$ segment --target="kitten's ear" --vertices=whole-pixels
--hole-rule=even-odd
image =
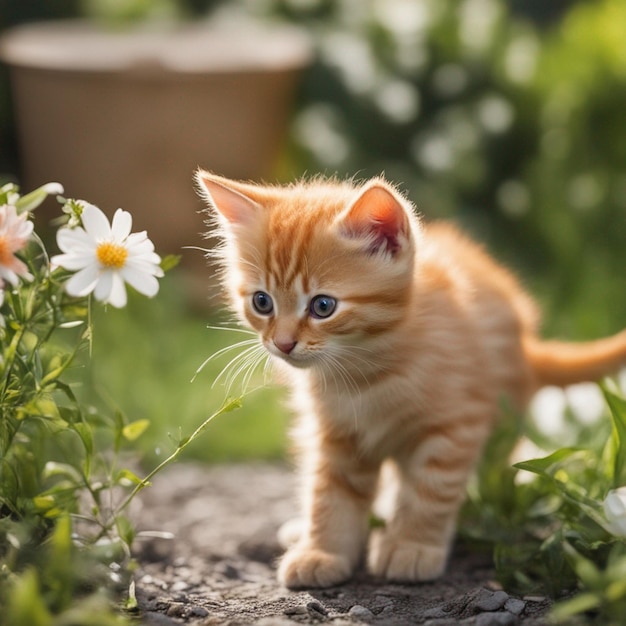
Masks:
[[[198,169],[195,178],[201,196],[212,206],[231,224],[244,224],[254,220],[261,208],[258,202],[245,193],[248,189],[253,189],[253,186],[239,183]]]
[[[341,218],[341,227],[344,234],[352,238],[364,238],[367,242],[367,248],[369,252],[385,251],[395,255],[408,242],[410,230],[409,219],[405,208],[392,190],[381,180],[373,180],[361,193],[345,214]]]

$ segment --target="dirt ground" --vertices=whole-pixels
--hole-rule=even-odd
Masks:
[[[361,572],[348,584],[326,590],[290,591],[280,586],[275,580],[275,562],[281,551],[276,540],[276,533],[281,524],[296,515],[295,476],[290,467],[278,465],[233,465],[212,467],[182,464],[168,469],[143,494],[133,515],[140,530],[172,533],[170,538],[151,537],[138,540],[139,569],[136,574],[136,592],[141,612],[141,623],[147,626],[173,626],[184,622],[194,626],[227,625],[287,626],[328,622],[336,626],[351,624],[446,626],[456,624],[483,626],[544,626],[550,602],[542,597],[511,597],[494,583],[490,557],[456,548],[445,576],[438,582],[415,585],[386,584]]]

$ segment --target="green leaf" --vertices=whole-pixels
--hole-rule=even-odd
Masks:
[[[180,262],[182,257],[178,255],[171,254],[164,257],[161,261],[160,266],[163,271],[167,272],[171,270],[177,266]]]
[[[50,461],[45,464],[43,472],[43,478],[47,479],[60,476],[66,477],[78,485],[82,483],[82,477],[78,470],[69,464],[51,461]]]
[[[613,425],[612,432],[609,444],[610,456],[612,459],[612,476],[610,476],[613,488],[623,485],[624,471],[626,467],[626,400],[610,391],[605,385],[600,385],[610,410]]]
[[[46,607],[41,592],[37,572],[32,568],[27,570],[20,576],[16,578],[8,595],[9,600],[7,610],[6,623],[15,626],[51,626],[53,622],[52,617]]]
[[[236,398],[228,398],[224,404],[220,409],[218,414],[230,412],[238,409],[243,406],[243,402],[241,397]]]
[[[123,515],[117,515],[115,521],[117,530],[120,537],[124,542],[127,546],[131,546],[135,536],[135,531],[133,525],[127,517]]]
[[[116,479],[116,483],[123,485],[124,483],[137,485],[141,485],[148,486],[149,484],[128,469],[121,469],[117,474]]]
[[[556,604],[553,608],[550,614],[554,621],[559,623],[581,613],[589,611],[598,607],[601,603],[601,599],[597,594],[590,592],[586,592],[575,595],[572,599]]]
[[[573,455],[580,452],[580,448],[567,447],[558,450],[548,456],[536,459],[516,463],[513,467],[534,473],[544,477],[553,478],[554,473],[549,471],[554,466],[562,463]]]
[[[58,195],[63,193],[63,187],[58,183],[48,183],[21,197],[15,204],[18,213],[31,211],[35,209],[51,194]]]
[[[51,495],[43,495],[41,496],[35,496],[32,501],[37,510],[41,512],[45,512],[49,510],[54,507],[56,503],[56,499]]]
[[[129,441],[134,441],[140,437],[145,431],[149,427],[150,423],[148,419],[141,419],[130,423],[123,427],[122,432],[125,439]]]

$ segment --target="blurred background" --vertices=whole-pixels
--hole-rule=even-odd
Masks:
[[[182,246],[205,246],[200,202],[195,198],[190,176],[197,165],[237,178],[285,182],[309,173],[364,177],[383,173],[402,187],[426,217],[454,219],[517,273],[543,306],[545,335],[586,340],[626,327],[626,4],[621,0],[293,0],[1,0],[0,19],[0,182],[17,181],[24,191],[54,179],[64,184],[68,197],[84,197],[111,214],[119,205],[132,213],[137,227],[146,228],[162,254],[182,254],[182,264],[164,279],[161,294],[152,302],[131,299],[128,309],[96,314],[93,365],[75,368],[77,385],[86,378],[97,391],[89,401],[111,405],[135,419],[150,418],[153,423],[142,443],[147,457],[160,457],[224,401],[225,388],[213,382],[235,353],[210,361],[192,382],[195,372],[210,355],[239,339],[236,334],[210,328],[226,322],[218,299],[210,298],[215,283],[200,251]],[[208,461],[280,457],[285,454],[287,418],[280,390],[257,390],[245,398],[243,409],[215,421],[189,455]],[[37,218],[39,231],[59,212],[53,202]],[[262,386],[262,375],[251,386]]]

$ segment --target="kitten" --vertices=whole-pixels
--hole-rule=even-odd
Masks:
[[[392,465],[396,482],[395,508],[384,530],[372,533],[367,560],[371,573],[395,581],[426,581],[444,572],[467,480],[493,427],[503,400],[522,411],[532,393],[544,384],[564,385],[602,377],[626,362],[626,331],[611,338],[583,344],[544,342],[537,338],[538,313],[514,277],[448,223],[423,224],[406,198],[380,177],[361,185],[318,179],[285,187],[246,185],[199,170],[196,181],[211,210],[214,231],[222,242],[223,281],[239,319],[257,332],[266,350],[288,375],[300,419],[296,442],[302,454],[304,526],[301,538],[283,556],[278,573],[280,581],[289,588],[328,587],[348,580],[363,557],[368,537],[368,514],[377,490],[382,462]]]

